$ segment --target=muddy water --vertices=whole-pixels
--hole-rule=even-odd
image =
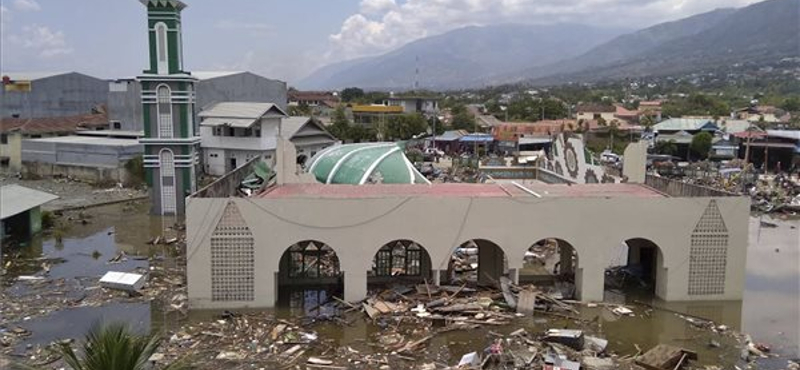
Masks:
[[[800,221],[776,221],[778,228],[761,228],[757,218],[751,221],[745,300],[733,302],[666,303],[635,295],[623,296],[607,295],[607,300],[617,302],[647,301],[657,306],[706,318],[752,335],[754,341],[768,343],[781,358],[760,360],[760,369],[783,369],[786,365],[786,359],[800,357],[800,327]],[[667,343],[689,348],[698,352],[701,364],[719,364],[729,367],[739,362],[739,350],[735,339],[695,327],[673,313],[665,310],[652,310],[634,304],[637,313],[636,317],[619,317],[602,308],[582,308],[581,317],[592,322],[581,325],[569,320],[539,315],[532,319],[519,319],[509,326],[450,332],[435,337],[430,343],[427,358],[453,363],[463,354],[485,348],[492,339],[490,331],[505,334],[522,327],[534,332],[556,327],[579,328],[608,339],[610,349],[621,354],[634,354],[637,347],[646,349],[659,343]],[[145,243],[175,221],[148,216],[146,205],[140,204],[131,210],[120,205],[99,208],[91,212],[94,216],[88,225],[75,224],[59,244],[52,238],[36,239],[23,248],[23,256],[34,259],[43,256],[64,260],[51,266],[51,276],[79,280],[89,278],[95,279],[108,270],[129,271],[147,266],[145,262],[131,258],[123,264],[109,265],[106,261],[122,250],[129,255],[147,256],[159,252]],[[65,337],[80,337],[97,321],[126,321],[136,327],[154,330],[175,329],[181,324],[167,318],[155,304],[139,303],[120,304],[116,303],[99,307],[85,307],[60,310],[43,317],[12,323],[30,330],[34,334],[22,344],[39,344]],[[350,327],[314,319],[313,328],[324,338],[330,338],[337,344],[368,353],[375,349],[371,345],[387,332],[381,323],[374,325],[358,319]],[[335,314],[328,306],[315,307],[328,300],[325,293],[307,292],[290,298],[290,307],[265,312],[280,317],[295,317],[299,315],[324,316]],[[26,294],[25,286],[19,282],[8,284],[16,275],[41,273],[38,261],[13,270],[5,278],[4,288],[8,294]],[[218,312],[191,312],[187,321],[207,319]],[[712,341],[721,345],[718,349],[709,345]]]

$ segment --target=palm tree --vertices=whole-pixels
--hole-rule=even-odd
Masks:
[[[117,323],[104,326],[98,325],[94,326],[87,335],[81,351],[77,353],[69,343],[59,343],[56,350],[63,358],[65,363],[73,370],[142,370],[151,368],[148,363],[152,355],[157,351],[161,341],[159,337],[152,335],[138,335],[131,332],[128,326]],[[164,370],[188,369],[187,364],[182,361],[178,361],[165,366]]]

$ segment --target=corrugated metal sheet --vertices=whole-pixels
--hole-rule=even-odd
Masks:
[[[716,128],[717,127],[711,119],[680,118],[673,118],[656,124],[653,128],[658,131],[694,131],[702,129],[704,126],[711,125]]]
[[[248,118],[257,119],[270,114],[286,117],[289,116],[279,107],[272,103],[242,102],[220,102],[204,110],[197,115],[201,118],[211,117],[238,118]]]
[[[226,118],[210,117],[205,119],[201,122],[201,126],[215,127],[222,126],[228,126],[238,128],[248,128],[252,126],[259,118]]]

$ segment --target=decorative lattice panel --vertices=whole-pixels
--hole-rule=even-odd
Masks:
[[[728,231],[715,200],[711,200],[693,231],[691,238],[688,292],[689,295],[719,295],[724,294],[725,282],[725,272],[727,264]]]
[[[229,202],[226,206],[221,219],[217,225],[211,237],[211,288],[213,301],[254,301],[254,238],[234,202]]]

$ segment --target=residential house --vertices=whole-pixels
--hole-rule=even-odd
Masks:
[[[34,118],[72,116],[90,113],[94,108],[106,104],[108,93],[108,84],[104,80],[76,72],[2,72],[3,87],[0,91],[0,118]]]
[[[591,120],[598,121],[601,119],[607,122],[610,122],[616,119],[617,107],[613,105],[591,104],[579,104],[577,107],[576,117],[578,120],[591,121]]]
[[[638,110],[641,116],[645,116],[649,118],[653,123],[659,123],[662,119],[662,104],[663,102],[659,100],[653,101],[641,101],[639,104]]]
[[[356,124],[362,125],[366,127],[374,127],[380,125],[385,125],[390,117],[404,114],[404,109],[400,106],[392,106],[386,105],[375,104],[371,105],[349,105],[346,111],[348,115],[352,117],[352,121]]]
[[[205,172],[210,175],[221,176],[246,163],[253,158],[261,157],[269,161],[273,160],[279,134],[294,142],[297,148],[298,157],[302,155],[306,159],[314,155],[320,150],[336,143],[336,139],[317,121],[308,117],[290,117],[277,105],[269,103],[224,102],[215,104],[201,112],[198,116],[201,120],[200,130]]]
[[[106,113],[98,112],[97,113],[58,117],[34,118],[0,118],[0,170],[18,171],[22,170],[22,147],[23,140],[69,135],[79,130],[96,130],[105,129],[108,125],[108,119]]]
[[[752,106],[740,109],[734,112],[734,114],[738,119],[745,120],[752,122],[757,122],[776,123],[781,122],[781,119],[787,112],[773,106],[758,105],[756,106]]]
[[[312,110],[317,110],[322,113],[336,108],[341,102],[341,98],[332,92],[320,91],[307,91],[289,90],[287,95],[288,97],[288,106],[300,106],[304,105],[312,108]]]
[[[673,118],[661,122],[653,126],[653,130],[657,135],[655,139],[658,142],[673,142],[677,147],[677,153],[674,155],[688,160],[690,157],[690,146],[694,136],[702,132],[707,132],[714,136],[712,142],[714,143],[722,139],[714,135],[721,130],[712,118]]]
[[[402,107],[404,113],[419,113],[428,116],[437,116],[439,113],[439,108],[438,99],[429,97],[416,96],[394,97],[394,96],[387,99],[384,105]]]

